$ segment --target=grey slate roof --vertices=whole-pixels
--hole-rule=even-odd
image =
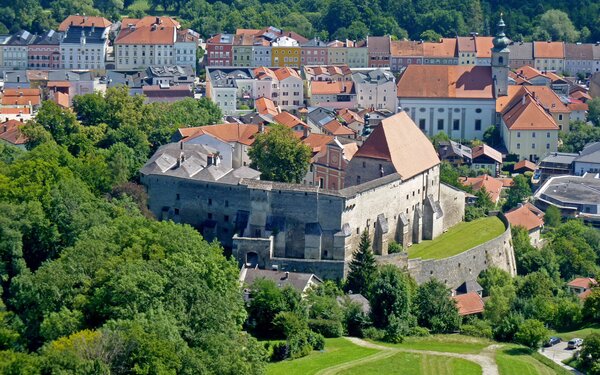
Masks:
[[[457,156],[470,159],[472,159],[471,148],[454,141],[450,140],[451,141],[440,141],[438,145],[438,151],[441,159],[445,159],[452,156]]]
[[[578,154],[573,153],[569,153],[555,152],[556,153],[551,153],[549,154],[541,160],[541,164],[542,163],[568,164],[567,165],[572,163],[578,155]]]
[[[70,26],[65,33],[64,37],[61,43],[70,44],[79,44],[81,39],[82,35],[85,35],[87,44],[104,44],[106,40],[105,29],[100,27],[90,27]]]
[[[361,305],[361,309],[364,314],[369,314],[371,309],[371,307],[369,301],[365,297],[360,294],[347,294],[349,295],[339,296],[335,299],[341,304],[347,301]]]
[[[569,205],[573,206],[584,205],[600,205],[600,178],[595,174],[589,173],[583,176],[561,176],[551,178],[535,195],[536,197],[554,202],[560,202],[561,205]]]
[[[600,163],[600,142],[597,142],[586,145],[582,151],[581,151],[579,156],[575,158],[575,162],[599,163]]]
[[[20,30],[20,31],[14,34],[6,41],[5,45],[20,46],[25,46],[31,44],[35,38],[35,35],[34,35],[29,32],[25,30]]]
[[[214,87],[237,87],[236,82],[237,79],[251,79],[255,77],[251,69],[245,68],[207,68],[207,74],[210,78],[211,85]]]
[[[182,149],[180,143],[172,143],[161,146],[140,171],[143,175],[164,175],[189,179],[205,181],[217,181],[225,183],[236,184],[242,179],[258,179],[260,172],[245,166],[234,170],[226,167],[222,164],[214,165],[209,165],[209,157],[218,154],[216,150],[204,145],[187,144]]]
[[[533,60],[533,43],[529,42],[514,42],[509,45],[509,49],[510,51],[509,55],[509,59],[518,60]],[[517,66],[512,68],[518,68]]]
[[[51,81],[94,81],[91,72],[87,71],[81,71],[59,70],[48,71],[48,80]]]
[[[248,285],[252,285],[257,279],[265,279],[274,281],[278,287],[282,288],[286,286],[290,286],[302,293],[309,286],[311,281],[319,284],[323,281],[313,274],[307,273],[291,272],[268,270],[264,270],[256,268],[247,268],[242,270],[242,282]]]
[[[373,83],[380,84],[395,80],[394,75],[390,71],[381,69],[376,69],[365,73],[363,72],[358,72],[353,74],[352,78],[355,83]]]
[[[471,292],[479,292],[483,291],[483,288],[477,281],[473,280],[467,280],[462,284],[458,287],[456,288],[457,294],[465,294]]]
[[[593,60],[593,49],[592,44],[585,44],[565,43],[565,58],[569,60]]]

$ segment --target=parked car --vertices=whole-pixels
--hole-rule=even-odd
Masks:
[[[574,338],[569,341],[568,340],[567,348],[570,349],[575,349],[579,347],[583,344],[583,339],[579,338]]]
[[[547,341],[545,345],[546,347],[550,347],[555,345],[561,342],[562,341],[561,338],[552,336],[554,337],[550,337],[548,341]]]

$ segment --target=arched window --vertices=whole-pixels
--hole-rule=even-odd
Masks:
[[[499,64],[503,64],[503,57],[501,56],[498,58]]]

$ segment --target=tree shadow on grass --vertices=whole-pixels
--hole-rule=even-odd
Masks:
[[[503,353],[504,353],[511,356],[523,356],[530,355],[534,352],[531,349],[527,348],[512,348],[504,350],[503,349]]]

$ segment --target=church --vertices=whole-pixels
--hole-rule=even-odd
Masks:
[[[508,95],[509,73],[509,41],[504,32],[505,24],[501,17],[498,26],[498,31],[493,40],[493,47],[491,53],[491,66],[441,65],[409,65],[398,80],[397,89],[399,108],[408,114],[421,130],[429,136],[433,136],[440,132],[444,132],[452,138],[465,140],[482,139],[487,129],[497,123],[496,99]]]

